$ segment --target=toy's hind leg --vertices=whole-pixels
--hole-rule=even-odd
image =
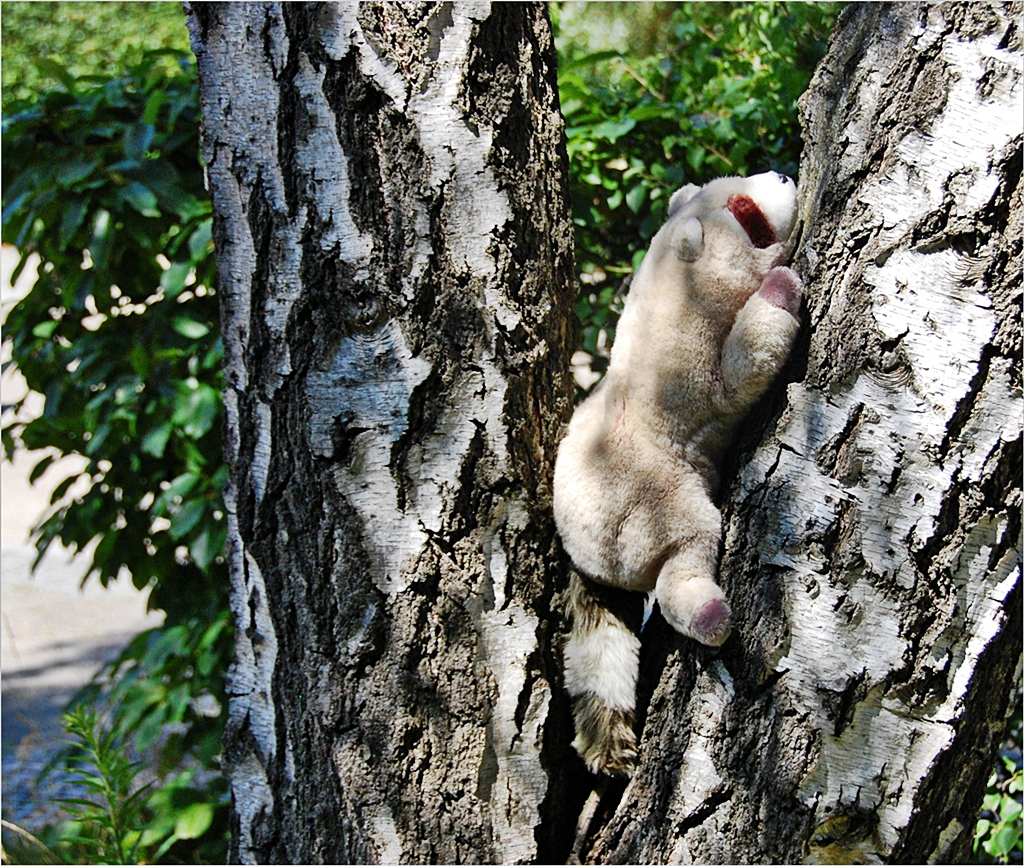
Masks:
[[[724,593],[716,581],[720,528],[708,525],[706,531],[683,539],[674,553],[666,560],[659,573],[655,588],[655,594],[664,617],[678,632],[711,646],[721,645],[731,633],[731,612]]]
[[[573,571],[569,592],[569,610],[572,617],[572,629],[564,651],[566,687],[573,701],[576,736],[573,744],[591,772],[627,777],[631,775],[636,759],[636,737],[633,727],[639,666],[640,632],[644,598],[642,594],[596,585]]]

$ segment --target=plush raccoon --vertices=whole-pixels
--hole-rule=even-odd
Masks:
[[[570,586],[571,635],[565,647],[566,685],[575,705],[576,747],[591,771],[629,776],[636,761],[636,740],[633,725],[639,652],[639,621],[628,622],[607,587],[642,592],[653,590],[663,616],[678,632],[714,647],[729,637],[731,610],[716,580],[722,525],[714,500],[719,483],[718,470],[736,427],[785,363],[799,327],[801,279],[785,265],[797,212],[795,183],[773,172],[748,178],[730,177],[678,190],[670,200],[668,220],[655,237],[634,279],[617,330],[608,373],[595,392],[576,409],[558,453],[554,481],[554,512],[561,538],[578,571]]]

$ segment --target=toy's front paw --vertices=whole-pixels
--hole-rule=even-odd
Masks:
[[[783,266],[774,268],[770,271],[763,281],[758,293],[762,298],[773,306],[786,310],[797,319],[802,295],[802,283],[798,275],[791,269]]]

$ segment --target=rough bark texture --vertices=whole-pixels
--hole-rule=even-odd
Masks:
[[[225,759],[234,799],[233,856],[244,862],[511,862],[563,858],[572,840],[558,830],[574,804],[565,795],[570,717],[553,666],[556,593],[565,573],[550,514],[550,480],[557,435],[570,409],[573,292],[566,173],[551,34],[544,5],[471,3],[257,4],[193,5],[190,26],[199,65],[224,317],[233,602],[238,628]]]
[[[805,340],[785,378],[754,419],[726,497],[726,538],[721,577],[736,614],[735,636],[718,651],[679,639],[656,614],[644,635],[650,707],[640,746],[641,766],[628,787],[607,792],[581,856],[596,862],[955,862],[965,857],[1021,655],[1021,362],[1022,106],[1020,5],[858,5],[846,10],[801,108],[806,147],[800,174],[804,236],[795,264],[806,285]]]

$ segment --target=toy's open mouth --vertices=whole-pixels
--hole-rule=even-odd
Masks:
[[[730,197],[727,204],[729,210],[746,232],[752,244],[759,249],[764,249],[777,242],[777,235],[771,224],[754,201],[748,196],[736,194]]]

